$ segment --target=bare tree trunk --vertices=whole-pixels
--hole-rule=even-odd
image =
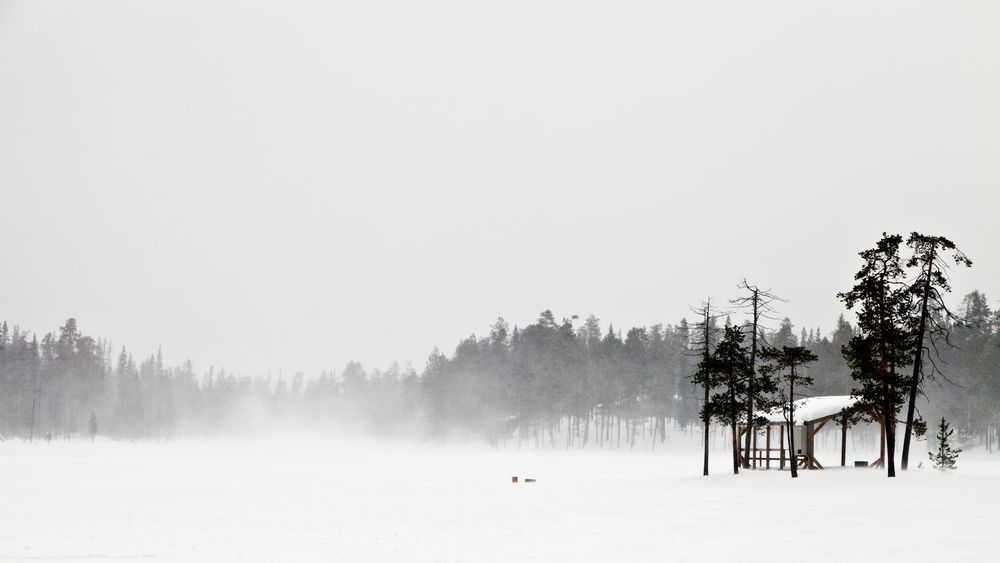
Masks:
[[[33,437],[35,425],[35,421],[37,398],[37,369],[33,370],[32,395],[32,402],[29,435],[29,443],[33,443]]]
[[[709,448],[710,414],[708,408],[710,397],[710,390],[707,380],[704,385],[703,421],[704,431],[703,476],[709,476]],[[710,351],[710,305],[706,305],[704,310],[703,325],[703,329],[704,347],[703,356],[706,361],[709,357]]]
[[[733,460],[733,468],[734,474],[739,474],[740,465],[739,446],[739,440],[737,428],[735,421],[731,423],[731,436]]]
[[[654,427],[652,431],[652,449],[655,450],[657,439],[659,433],[660,423],[660,418],[656,417],[654,420]]]
[[[890,375],[896,373],[890,363],[888,352],[888,344],[886,340],[885,329],[888,319],[886,308],[884,292],[880,297],[879,306],[879,327],[882,333],[879,337],[880,367],[880,373],[882,381],[882,404],[885,441],[887,446],[887,459],[884,459],[887,469],[887,476],[891,478],[895,476],[894,454],[895,440],[895,433],[892,424],[892,411],[893,407],[890,395],[891,388],[888,380]],[[882,286],[887,288],[886,275],[883,269],[882,280]]]
[[[593,435],[592,439],[597,443],[599,448],[603,448],[603,436],[602,417],[603,415],[596,411],[593,416]]]
[[[709,415],[708,411],[709,389],[706,384],[704,391],[704,395],[703,420],[704,447],[703,458],[703,476],[709,476],[709,438]]]
[[[617,449],[621,449],[621,417],[616,415],[617,442],[617,446],[616,444]]]
[[[740,463],[739,446],[739,439],[737,431],[737,415],[738,417],[733,379],[734,375],[730,375],[730,408],[729,408],[731,419],[731,442],[733,461],[733,468],[734,474],[739,474]]]
[[[884,417],[885,429],[886,455],[887,477],[896,477],[894,457],[895,445],[895,419],[891,407],[886,400]]]
[[[915,402],[918,389],[921,379],[921,374],[923,354],[923,342],[925,334],[928,314],[928,304],[931,288],[930,286],[935,253],[935,249],[932,247],[924,278],[924,286],[923,291],[920,322],[916,337],[916,349],[914,355],[912,376],[911,376],[907,410],[907,414],[901,460],[901,467],[903,471],[907,470],[913,422],[915,413]]]
[[[789,418],[787,422],[788,428],[788,438],[791,461],[791,478],[798,478],[797,467],[798,460],[795,447],[794,434],[795,413],[794,400],[795,369],[792,365],[789,380],[790,385],[789,394]]]
[[[568,451],[572,444],[573,432],[572,419],[571,415],[571,422],[567,424],[567,431],[566,450]]]
[[[746,425],[747,431],[744,446],[744,451],[749,452],[751,445],[751,434],[754,430],[753,415],[754,417],[754,402],[753,398],[755,392],[754,385],[756,373],[755,368],[757,349],[757,341],[759,317],[759,291],[754,287],[752,298],[752,319],[751,366],[751,372],[748,384],[747,418]],[[748,457],[744,459],[744,467],[748,469],[750,468]]]

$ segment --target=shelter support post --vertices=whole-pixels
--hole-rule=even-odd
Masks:
[[[848,416],[844,414],[841,421],[842,428],[841,431],[841,466],[844,467],[846,466],[846,446],[847,434]]]
[[[815,432],[813,423],[807,422],[805,425],[805,453],[806,457],[805,464],[805,468],[811,470],[816,468],[815,466],[813,452],[814,454],[814,438]]]
[[[784,470],[785,466],[785,439],[784,435],[785,431],[785,425],[781,425],[779,428],[780,457],[780,464],[779,469]]]
[[[766,469],[770,469],[770,463],[771,459],[770,455],[771,447],[771,425],[768,423],[766,433],[766,446],[767,450],[766,463]]]

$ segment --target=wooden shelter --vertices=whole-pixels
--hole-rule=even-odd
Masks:
[[[744,436],[747,431],[746,426],[741,426],[738,431],[738,437],[741,460],[749,458],[752,467],[770,468],[772,460],[778,462],[780,469],[784,469],[786,464],[794,461],[801,469],[824,469],[815,452],[815,436],[830,420],[839,420],[841,427],[841,466],[846,465],[846,446],[848,419],[857,410],[858,398],[851,396],[823,396],[800,399],[794,402],[794,413],[795,419],[791,429],[795,434],[795,452],[788,452],[787,447],[788,407],[780,407],[756,414],[764,419],[764,446],[759,448],[758,439],[759,432],[754,433],[750,450],[744,451]],[[882,455],[871,465],[880,466],[884,458],[884,430],[882,436]],[[777,433],[773,430],[777,425]],[[772,439],[773,434],[777,442]]]

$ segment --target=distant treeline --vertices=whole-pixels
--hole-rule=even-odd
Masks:
[[[701,404],[690,379],[700,361],[691,344],[697,337],[687,321],[623,330],[602,326],[596,317],[559,319],[545,310],[533,324],[516,328],[499,318],[484,337],[471,336],[461,341],[449,356],[434,349],[421,373],[394,364],[387,369],[368,372],[352,361],[339,373],[324,372],[317,377],[244,376],[213,370],[197,375],[190,362],[170,367],[159,353],[137,361],[126,349],[113,350],[108,341],[81,334],[74,318],[40,339],[28,332],[0,324],[0,438],[66,438],[96,434],[125,439],[152,438],[252,430],[281,421],[314,426],[335,425],[347,430],[434,438],[454,435],[491,440],[524,439],[555,445],[555,430],[569,428],[560,447],[600,444],[621,447],[635,437],[637,423],[663,434],[668,422],[683,427],[698,423]],[[941,377],[926,389],[925,416],[944,416],[955,422],[967,439],[996,431],[1000,401],[1000,314],[990,310],[985,296],[975,291],[964,298],[958,310],[962,322],[947,320],[953,346],[939,346]],[[808,395],[850,394],[853,382],[840,350],[856,332],[842,315],[832,333],[814,329],[796,331],[788,318],[760,334],[769,346],[806,346],[820,358],[808,368],[815,381]],[[719,324],[743,323],[737,311]]]

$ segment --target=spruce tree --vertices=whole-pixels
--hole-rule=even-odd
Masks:
[[[938,448],[937,452],[928,452],[929,457],[933,464],[933,467],[944,472],[958,468],[956,462],[961,449],[952,449],[949,443],[949,438],[954,432],[943,417],[939,426],[937,436]]]

